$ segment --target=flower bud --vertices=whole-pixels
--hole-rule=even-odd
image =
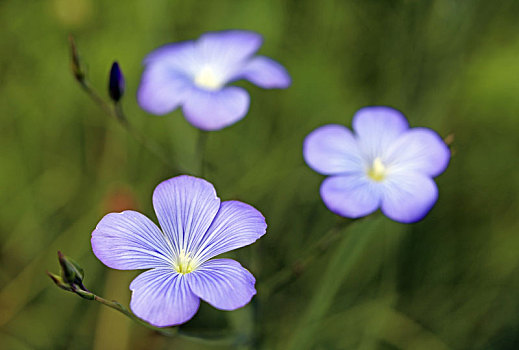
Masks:
[[[82,268],[73,260],[69,258],[64,256],[59,250],[58,252],[58,256],[62,271],[61,276],[64,282],[71,284],[76,284],[82,287],[83,286],[82,281],[84,276],[84,272]]]
[[[47,271],[47,275],[51,278],[56,285],[61,288],[68,291],[72,291],[72,290],[71,286],[67,283],[65,283],[63,279],[59,276],[54,274]]]
[[[108,90],[109,88],[109,94],[111,98],[114,102],[118,102],[122,97],[124,93],[125,87],[125,82],[124,77],[117,61],[115,61],[112,65],[110,72]]]

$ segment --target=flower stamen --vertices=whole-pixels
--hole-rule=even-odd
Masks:
[[[189,273],[193,271],[194,271],[197,266],[197,265],[196,261],[192,258],[192,254],[183,250],[182,249],[179,255],[178,255],[173,263],[173,265],[175,269],[178,273],[185,274]]]
[[[218,90],[223,86],[222,82],[212,68],[208,66],[204,66],[196,75],[194,81],[196,85],[207,90],[213,91]]]
[[[387,170],[387,169],[385,165],[384,165],[379,157],[376,157],[373,162],[373,163],[371,167],[368,171],[368,176],[373,180],[377,182],[383,181],[386,176]]]

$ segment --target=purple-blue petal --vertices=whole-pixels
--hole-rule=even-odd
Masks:
[[[196,54],[196,49],[195,42],[191,41],[182,42],[166,45],[155,50],[146,57],[144,61],[145,67],[141,80],[137,95],[139,105],[145,110],[152,114],[161,115],[168,113],[179,107],[184,100],[185,96],[193,85],[193,78],[201,64],[200,59]]]
[[[172,111],[180,106],[185,99],[193,85],[192,81],[184,73],[173,70],[166,65],[160,64],[151,64],[143,73],[137,95],[138,102],[141,108],[150,113],[157,115],[163,115]]]
[[[205,262],[201,266],[191,273],[185,275],[187,281],[193,293],[216,308],[223,310],[233,310],[242,307],[248,303],[256,293],[255,287],[255,279],[251,273],[240,265],[238,262],[230,259],[216,259]]]
[[[234,65],[240,63],[256,52],[262,44],[263,40],[261,35],[252,31],[234,30],[229,30],[225,31],[204,33],[196,42],[197,54],[202,60],[224,66]]]
[[[214,220],[204,236],[199,240],[193,242],[195,254],[195,258],[199,261],[204,261],[220,254],[251,244],[265,234],[267,225],[263,216],[257,209],[247,204],[237,201],[226,201],[221,203],[221,206]]]
[[[162,182],[155,189],[153,195],[153,204],[157,217],[164,232],[171,241],[177,255],[183,250],[190,252],[192,251],[191,246],[192,242],[200,241],[202,236],[206,233],[217,213],[220,207],[220,201],[212,184],[202,179],[185,175],[181,175]]]
[[[234,79],[245,79],[260,87],[267,89],[271,89],[276,88],[281,89],[288,88],[291,84],[291,78],[286,69],[279,63],[265,56],[257,56],[250,59]]]
[[[306,162],[311,168],[320,173],[328,175],[344,173],[361,170],[363,162],[358,147],[357,141],[351,131],[342,125],[330,124],[316,129],[309,134],[305,139],[303,146],[303,155]]]
[[[130,285],[132,291],[132,295],[130,305],[131,310],[140,318],[153,325],[160,327],[172,326],[184,323],[191,319],[196,313],[199,307],[200,300],[190,289],[185,278],[185,275],[179,274],[171,268],[161,268],[147,271],[141,274],[134,279]]]
[[[356,218],[365,216],[375,211],[379,207],[381,198],[381,193],[379,184],[369,180],[363,173],[356,173],[354,174],[349,174],[329,177],[323,181],[320,190],[321,196],[326,206],[333,212],[339,215],[350,218]]]
[[[172,250],[163,234],[155,224],[145,216],[135,211],[124,211],[120,213],[111,213],[104,216],[92,233],[91,241],[93,252],[99,260],[109,267],[122,270],[143,269],[166,266],[169,266],[173,256]]]
[[[186,118],[193,126],[203,130],[218,130],[235,123],[245,116],[249,107],[249,95],[243,88],[230,86],[217,91],[211,91],[195,88],[191,89],[183,106],[183,111]]]
[[[433,130],[426,128],[413,128],[404,133],[390,148],[386,153],[385,159],[392,169],[398,169],[398,171],[420,172],[433,177],[437,176],[445,170],[450,160],[450,151],[448,147],[439,135]]]
[[[354,115],[352,123],[353,128],[357,135],[359,142],[360,149],[366,158],[370,161],[377,157],[381,157],[394,141],[398,139],[409,127],[408,123],[404,115],[393,108],[380,106],[374,107],[366,107],[361,109]]]
[[[400,173],[392,173],[385,179],[382,200],[381,210],[385,215],[393,220],[404,223],[411,223],[416,222],[424,218],[434,205],[438,197],[438,192],[436,184],[429,176],[416,172],[402,172]]]
[[[147,66],[153,64],[159,64],[167,66],[170,68],[181,71],[185,71],[186,67],[190,67],[197,64],[196,49],[196,43],[193,41],[184,41],[165,45],[156,49],[146,56],[143,63]]]

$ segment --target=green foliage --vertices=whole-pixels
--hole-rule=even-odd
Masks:
[[[229,348],[229,343],[199,344],[185,338],[164,338],[128,321],[118,313],[56,289],[44,272],[56,269],[56,250],[62,250],[79,261],[86,272],[84,283],[101,296],[127,304],[130,296],[128,285],[137,272],[112,271],[100,264],[90,249],[90,234],[104,213],[135,208],[154,218],[150,193],[159,182],[176,174],[87,98],[70,71],[68,34],[75,35],[78,52],[93,86],[108,100],[106,89],[110,64],[117,59],[126,77],[126,91],[121,103],[133,127],[157,143],[177,167],[195,175],[201,170],[196,148],[198,133],[177,111],[164,117],[151,116],[139,109],[134,98],[142,70],[141,61],[150,50],[168,42],[194,38],[206,31],[234,28],[257,30],[266,37],[260,52],[281,61],[293,76],[293,87],[280,91],[265,91],[243,82],[251,94],[251,110],[243,120],[227,129],[207,134],[205,175],[215,186],[222,199],[238,199],[256,206],[267,217],[267,235],[254,245],[233,253],[256,276],[258,294],[247,308],[229,314],[204,305],[193,321],[182,327],[187,332],[237,331],[245,340],[232,344],[241,348],[283,349],[287,347],[320,349],[518,349],[519,233],[519,169],[517,165],[519,120],[518,78],[519,74],[519,3],[513,0],[491,1],[327,0],[167,1],[128,0],[124,1],[76,0],[0,1],[1,44],[0,71],[0,203],[0,349],[68,349]],[[349,124],[357,108],[380,103],[400,109],[414,126],[429,126],[444,136],[454,133],[453,158],[447,172],[437,179],[441,198],[424,221],[413,225],[395,224],[384,218],[356,222],[332,243],[319,246],[319,257],[305,264],[306,253],[331,230],[345,223],[325,208],[317,192],[323,178],[309,169],[302,160],[302,140],[313,128],[328,123]],[[286,270],[288,278],[274,288],[269,283]],[[382,225],[383,229],[363,228],[359,225]]]

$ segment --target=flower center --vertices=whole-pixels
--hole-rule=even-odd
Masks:
[[[379,157],[376,157],[373,162],[371,167],[368,171],[368,176],[373,180],[378,182],[382,181],[386,177],[387,169],[385,165],[384,165]]]
[[[197,264],[197,262],[191,257],[192,253],[186,252],[183,249],[178,256],[176,258],[173,264],[174,267],[177,272],[182,274],[186,274],[192,272],[196,268]]]
[[[211,91],[218,90],[223,86],[222,81],[210,66],[204,66],[196,75],[194,80],[196,85],[200,87]]]

